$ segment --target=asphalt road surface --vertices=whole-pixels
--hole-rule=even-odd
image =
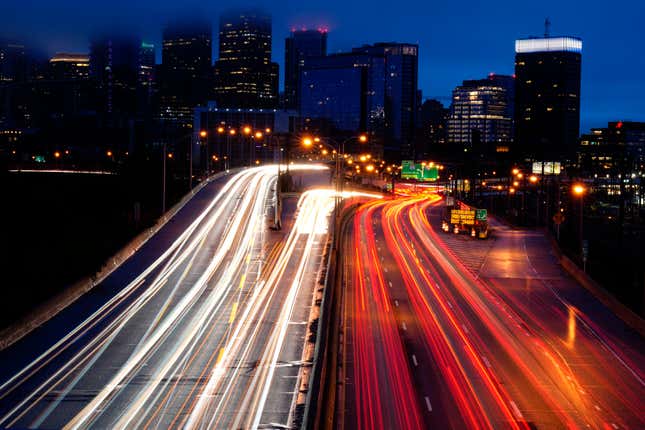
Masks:
[[[291,204],[295,217],[281,233],[272,231],[277,166],[250,168],[228,179],[207,185],[156,235],[104,281],[37,330],[0,353],[0,427],[94,428],[224,428],[288,426],[292,418],[302,368],[308,364],[301,361],[313,291],[320,268],[329,214],[333,206],[333,195],[328,192],[304,192],[297,206]],[[319,182],[328,183],[328,172],[313,171]],[[315,166],[292,166],[292,171],[315,170]]]
[[[341,360],[342,400],[336,412],[340,428],[534,428],[543,429],[588,428],[600,429],[645,428],[645,344],[642,337],[628,327],[582,287],[562,273],[550,253],[550,246],[541,234],[529,231],[516,231],[499,226],[494,244],[488,246],[480,265],[465,265],[470,253],[480,253],[480,241],[454,240],[439,230],[439,197],[407,198],[375,201],[359,207],[350,233],[343,242],[344,266]]]

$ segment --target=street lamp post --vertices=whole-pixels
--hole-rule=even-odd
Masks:
[[[200,141],[199,139],[200,145],[200,149],[202,144],[205,144],[206,161],[205,165],[206,175],[207,178],[210,174],[210,162],[208,134],[209,133],[205,130],[201,130],[199,133]],[[200,151],[201,153],[201,148]]]
[[[227,156],[225,166],[226,164],[226,168],[227,172],[230,169],[231,165],[231,151],[232,147],[231,144],[231,140],[237,133],[236,129],[232,128],[228,130],[227,139]]]
[[[579,197],[579,226],[578,226],[580,241],[580,250],[582,258],[583,264],[583,271],[587,272],[586,271],[586,251],[584,246],[583,231],[583,205],[584,195],[586,188],[581,184],[575,184],[572,188],[574,194]]]

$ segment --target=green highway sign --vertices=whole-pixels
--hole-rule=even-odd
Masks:
[[[479,221],[486,221],[487,219],[487,210],[485,209],[476,209],[475,214],[475,219]]]
[[[439,175],[438,174],[439,168],[433,163],[416,163],[412,160],[402,160],[401,177],[403,179],[414,179],[420,181],[436,181]]]

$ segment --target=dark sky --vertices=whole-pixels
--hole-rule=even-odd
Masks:
[[[478,1],[432,0],[299,0],[221,1],[115,0],[110,2],[71,0],[0,0],[0,36],[19,38],[40,46],[49,53],[60,51],[88,51],[87,37],[95,28],[113,26],[131,29],[157,45],[160,40],[161,26],[169,17],[193,13],[212,18],[216,35],[219,12],[227,8],[249,6],[262,8],[273,15],[273,58],[282,65],[284,53],[284,39],[292,27],[315,27],[323,25],[329,28],[329,52],[344,51],[361,44],[383,41],[419,42],[419,85],[425,97],[447,97],[441,101],[448,105],[452,88],[465,79],[485,77],[489,72],[513,74],[514,40],[521,37],[543,34],[543,19],[548,16],[552,22],[551,34],[580,36],[583,40],[582,102],[582,132],[615,119],[645,121],[645,0],[620,0],[611,2],[604,0],[543,0],[539,1],[509,0]]]

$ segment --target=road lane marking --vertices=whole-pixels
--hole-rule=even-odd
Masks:
[[[510,403],[513,412],[518,420],[523,420],[523,416],[519,409],[515,403],[515,402],[511,400]]]
[[[491,365],[488,359],[484,356],[482,356],[482,359],[487,367],[490,368],[491,368]]]
[[[232,308],[229,320],[229,324],[230,324],[234,321],[236,314],[238,306],[238,302],[234,302]]]
[[[413,353],[412,356],[412,360],[415,366],[418,366],[418,362],[415,355]]]
[[[244,275],[243,273],[240,280],[239,289],[243,289],[244,283],[245,285],[246,277],[246,272]]]
[[[407,327],[405,322],[402,322],[402,329],[405,331],[407,331]]]
[[[425,400],[426,406],[429,412],[433,412],[431,411],[433,410],[428,396],[425,396],[424,398]]]
[[[469,334],[469,330],[468,329],[465,325],[466,324],[462,324],[462,327],[465,333],[468,334]]]
[[[393,285],[391,281],[388,281],[389,286],[392,287]]]
[[[216,362],[216,366],[220,363],[224,355],[225,350],[226,349],[222,347],[219,352],[218,355]]]
[[[399,304],[398,300],[395,300],[394,302],[396,307],[400,306],[399,305]]]

